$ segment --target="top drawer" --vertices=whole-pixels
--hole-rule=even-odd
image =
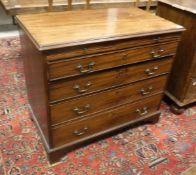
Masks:
[[[69,58],[86,55],[104,52],[133,47],[136,47],[151,44],[155,44],[173,41],[177,41],[181,38],[180,37],[179,33],[173,33],[171,34],[166,34],[151,36],[143,37],[139,38],[127,39],[122,39],[124,40],[106,42],[93,44],[80,46],[70,47],[69,47],[65,49],[61,49],[52,51],[48,51],[46,54],[47,56],[47,60],[50,61],[60,60],[62,59]]]
[[[140,62],[148,60],[156,59],[161,57],[173,55],[176,52],[177,42],[172,42],[168,43],[153,45],[139,48],[129,49],[117,51],[110,53],[100,54],[83,57],[73,59],[69,59],[60,61],[56,61],[52,63],[47,63],[49,64],[48,66],[49,80],[54,80],[59,79],[76,76],[107,69],[116,67]]]

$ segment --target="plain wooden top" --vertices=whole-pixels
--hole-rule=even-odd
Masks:
[[[184,30],[183,27],[168,21],[164,19],[137,8],[111,8],[113,9],[89,10],[74,11],[60,12],[55,12],[38,14],[24,15],[18,15],[16,19],[23,30],[27,33],[31,40],[32,40],[39,50],[44,50],[56,48],[61,48],[67,46],[72,46],[82,44],[93,43],[98,42],[118,39],[125,38],[131,38],[140,36],[144,36],[156,34],[165,33],[176,32]]]
[[[196,14],[196,0],[159,0],[157,1],[162,2],[172,6],[176,8],[190,12]]]

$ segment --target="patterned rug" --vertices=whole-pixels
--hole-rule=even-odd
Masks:
[[[45,150],[35,127],[30,118],[29,105],[27,99],[22,61],[20,55],[20,44],[18,36],[13,38],[1,38],[0,41],[0,175],[177,175],[196,164],[196,106],[185,111],[183,115],[176,116],[170,112],[168,106],[163,103],[161,107],[162,113],[160,122],[154,125],[145,125],[131,129],[125,132],[120,134],[87,146],[70,153],[65,156],[59,163],[52,165],[47,161]]]

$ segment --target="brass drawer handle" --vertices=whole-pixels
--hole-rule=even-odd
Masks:
[[[90,104],[88,104],[84,106],[82,111],[80,108],[76,107],[72,110],[78,115],[80,115],[84,114],[88,112],[90,108]]]
[[[159,68],[160,67],[156,66],[151,69],[146,69],[145,72],[148,76],[154,75],[155,73]]]
[[[163,52],[164,52],[164,49],[162,48],[157,51],[154,51],[154,49],[151,53],[151,54],[153,58],[157,58],[161,57]]]
[[[145,90],[146,89],[141,89],[141,91],[140,91],[143,96],[146,95],[150,94],[152,92],[153,88],[151,85],[150,87],[149,87]]]
[[[140,116],[144,116],[144,115],[148,114],[148,108],[146,107],[141,108],[143,109],[137,109],[136,111]]]
[[[73,133],[74,135],[79,136],[83,135],[88,131],[88,127],[84,127],[83,129],[79,130],[75,130]]]
[[[84,93],[87,92],[92,84],[91,82],[87,82],[85,85],[85,89],[81,89],[80,85],[76,85],[78,84],[74,85],[73,89],[77,91],[75,92],[82,94],[80,93]]]
[[[75,67],[81,72],[79,73],[88,73],[92,71],[93,69],[94,64],[95,66],[95,62],[90,62],[92,63],[89,63],[87,67],[89,67],[85,69],[81,64],[79,64]]]

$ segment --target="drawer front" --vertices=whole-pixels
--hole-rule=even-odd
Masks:
[[[49,97],[51,102],[58,101],[58,100],[67,99],[75,97],[78,97],[92,93],[97,91],[104,90],[121,85],[127,84],[132,82],[140,80],[145,80],[143,79],[154,77],[161,74],[168,73],[170,70],[172,64],[171,64],[173,60],[170,56],[169,58],[165,58],[161,60],[157,60],[146,63],[144,63],[127,67],[117,69],[108,71],[106,72],[101,72],[98,74],[92,74],[88,76],[83,76],[79,78],[76,78],[69,80],[52,83],[49,86]]]
[[[72,100],[66,101],[52,105],[51,104],[50,110],[51,108],[51,120],[52,124],[58,124],[58,123],[76,119],[81,118],[85,116],[91,115],[97,112],[99,112],[110,109],[110,108],[114,108],[120,105],[136,101],[141,99],[144,97],[159,93],[163,91],[167,77],[167,75],[163,76],[146,80],[118,88],[113,89],[108,91],[105,91],[101,93],[97,93],[92,95],[79,98]]]
[[[174,43],[170,43],[159,45],[149,46],[147,47],[128,50],[120,51],[112,53],[99,55],[90,56],[78,59],[73,59],[62,61],[55,62],[48,65],[49,77],[50,80],[65,78],[72,76],[76,76],[90,73],[111,68],[129,64],[140,62],[142,61],[155,59],[164,56],[172,55],[176,52],[177,42],[172,42]]]
[[[93,117],[89,118],[84,118],[75,122],[71,123],[69,123],[66,125],[62,125],[52,129],[52,134],[54,148],[60,146],[64,144],[70,143],[74,141],[77,141],[83,138],[90,136],[94,134],[98,134],[103,131],[119,125],[124,124],[133,120],[144,117],[157,111],[159,107],[160,101],[162,97],[162,95],[157,95],[152,97],[144,99],[136,103],[133,103],[129,104],[119,107],[114,110],[101,113],[98,114]]]
[[[190,81],[187,92],[185,99],[185,100],[196,101],[196,78],[192,78]]]
[[[70,47],[66,49],[60,50],[59,51],[55,50],[54,52],[50,51],[51,52],[47,54],[47,60],[50,61],[60,60],[63,59],[92,54],[110,51],[114,51],[115,50],[141,46],[150,44],[154,44],[173,41],[179,41],[180,37],[179,36],[181,35],[177,34],[165,34],[167,35],[162,35],[149,37],[143,38],[145,37],[134,39],[128,39],[117,41],[106,42],[102,43],[98,43],[84,46],[74,47]]]

